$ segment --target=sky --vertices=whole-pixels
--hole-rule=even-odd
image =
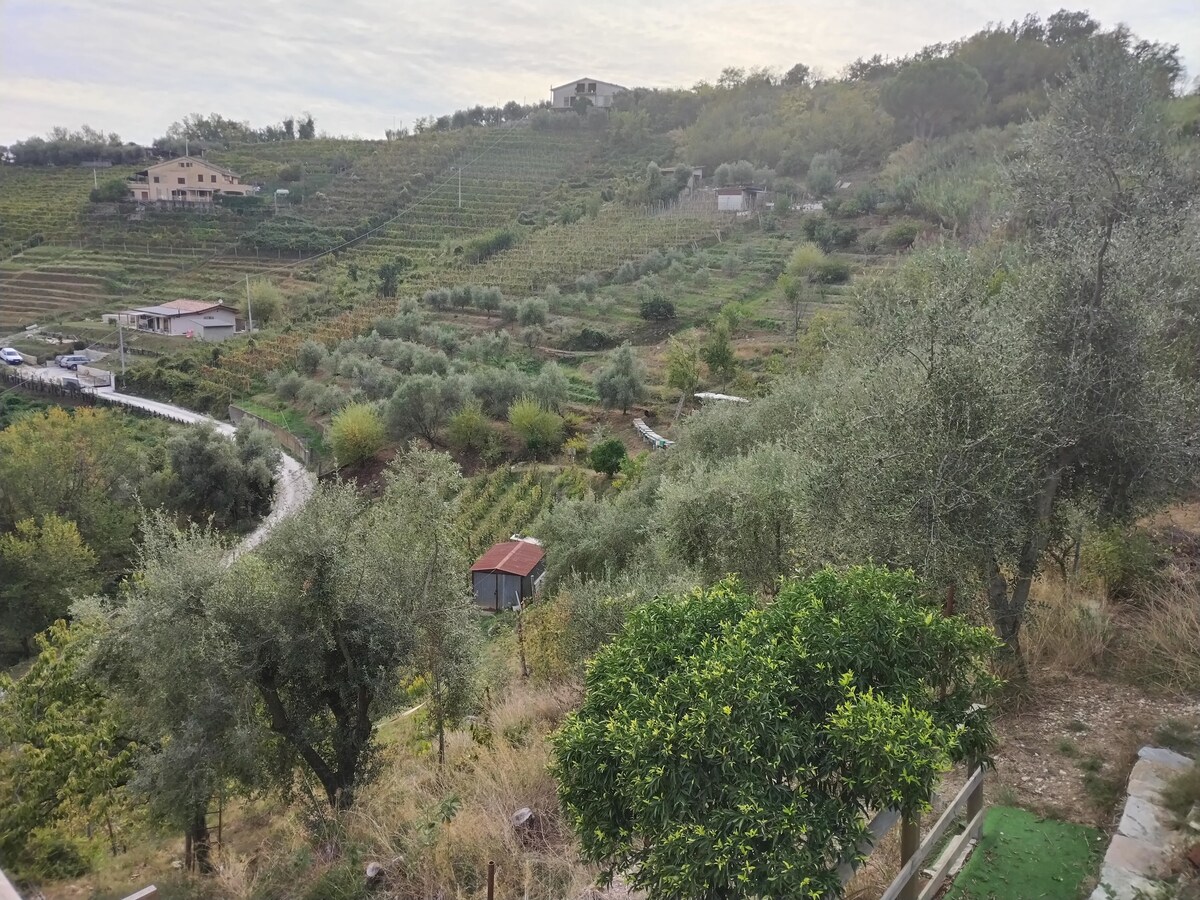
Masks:
[[[858,56],[910,54],[926,44],[963,37],[992,21],[1007,22],[1033,11],[1047,17],[1061,4],[1036,5],[1032,0],[807,0],[803,2],[715,2],[711,0],[615,0],[565,3],[553,0],[205,0],[193,4],[174,0],[0,0],[0,145],[63,126],[86,124],[146,144],[187,113],[214,112],[261,126],[304,111],[313,113],[319,132],[377,138],[394,125],[472,105],[548,99],[550,86],[586,76],[632,86],[671,87],[715,80],[723,66],[788,68],[799,61],[832,75]],[[1083,6],[1107,28],[1124,21],[1141,37],[1179,44],[1191,78],[1200,70],[1200,0],[1099,0]]]

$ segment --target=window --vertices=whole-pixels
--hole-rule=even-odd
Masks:
[[[201,183],[205,182],[204,181],[204,177],[203,173],[199,173],[201,174],[197,174],[197,181]]]
[[[576,93],[585,93],[586,87],[585,83],[581,82],[576,85],[575,89]]]
[[[177,180],[179,185],[180,184],[184,184],[187,182],[186,181],[185,177],[180,176]]]
[[[148,199],[148,191],[141,191],[141,198],[144,199]]]
[[[589,83],[587,92],[591,94],[595,94],[597,90],[597,86],[596,83]]]
[[[184,167],[185,165],[186,164],[182,161],[180,161],[178,165],[180,166],[178,167]]]
[[[156,175],[157,176],[153,176],[153,182],[155,183],[159,183],[160,181],[160,177]]]
[[[210,176],[210,182],[214,184],[217,180],[217,178],[215,174]]]

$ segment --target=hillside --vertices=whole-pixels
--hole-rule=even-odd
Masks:
[[[12,680],[0,675],[0,851],[4,868],[51,900],[118,899],[153,881],[162,895],[207,900],[483,900],[492,862],[500,900],[881,896],[914,832],[940,849],[971,823],[939,821],[961,784],[982,776],[986,839],[950,896],[984,885],[999,900],[1088,895],[1140,745],[1200,754],[1200,540],[1195,517],[1200,275],[1194,198],[1200,179],[1200,104],[1178,90],[1178,52],[1068,11],[993,27],[902,59],[860,58],[836,76],[726,68],[712,84],[621,92],[609,111],[461,109],[380,141],[284,137],[294,124],[215,135],[220,116],[185,118],[161,147],[204,138],[205,155],[263,187],[259,197],[188,211],[90,201],[90,171],[0,165],[0,210],[28,210],[7,227],[0,271],[0,334],[33,323],[99,350],[114,345],[102,311],[173,297],[253,303],[256,328],[218,344],[133,334],[122,390],[249,423],[231,443],[199,430],[107,433],[87,410],[30,416],[14,403],[0,435],[0,609],[13,611]],[[266,511],[275,439],[314,470],[318,488],[261,546],[235,556],[228,547]],[[907,820],[859,860],[867,819],[893,809]],[[1195,772],[1164,787],[1181,817],[1200,799]],[[521,538],[522,569],[477,562],[496,544]],[[47,352],[37,331],[11,339],[22,352]]]

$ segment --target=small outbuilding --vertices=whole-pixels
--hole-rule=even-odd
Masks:
[[[514,608],[518,602],[523,603],[534,596],[545,574],[545,552],[541,545],[533,539],[523,538],[495,544],[471,567],[473,591],[476,603],[482,608],[497,612]]]
[[[716,189],[719,212],[747,213],[757,208],[759,196],[765,193],[765,188],[753,186],[729,186]]]

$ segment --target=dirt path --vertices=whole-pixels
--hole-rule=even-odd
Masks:
[[[1115,805],[1124,791],[1125,780],[1141,746],[1154,742],[1156,728],[1170,722],[1193,723],[1200,719],[1200,700],[1153,696],[1134,685],[1080,675],[1058,675],[1042,671],[1037,677],[1033,698],[1019,710],[1001,714],[995,724],[1001,747],[996,755],[996,778],[990,780],[989,801],[1020,805],[1044,815],[1106,828],[1111,827]]]

